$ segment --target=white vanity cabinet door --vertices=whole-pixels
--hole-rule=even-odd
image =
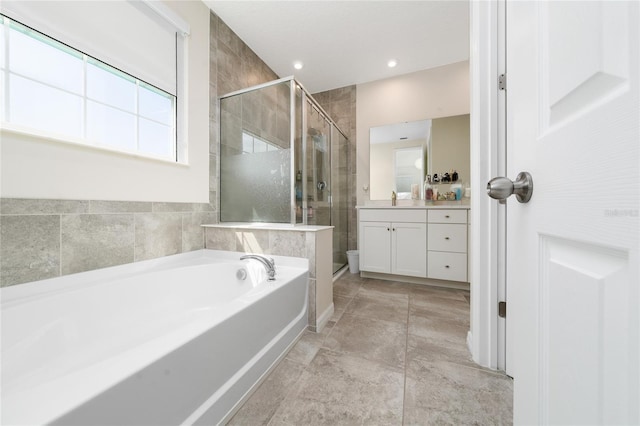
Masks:
[[[397,223],[395,222],[391,224],[392,228],[392,245],[391,252],[392,256],[391,267],[392,274],[427,278],[427,266],[426,262],[427,250],[427,225],[424,223]]]
[[[387,273],[391,273],[391,224],[382,222],[360,222],[359,231],[360,244],[359,245],[359,262],[360,270],[372,272]]]

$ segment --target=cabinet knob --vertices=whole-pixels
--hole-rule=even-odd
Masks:
[[[392,231],[396,231],[396,229],[394,228],[392,228]]]
[[[449,237],[445,237],[445,240],[449,240],[450,238]]]
[[[450,215],[445,215],[445,218],[450,218]]]
[[[391,228],[387,227],[387,231],[391,230],[389,229]]]
[[[451,267],[449,265],[445,265],[445,268],[449,269]]]

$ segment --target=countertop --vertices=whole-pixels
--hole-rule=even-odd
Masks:
[[[394,206],[391,206],[391,201],[386,201],[375,204],[371,204],[356,206],[357,209],[470,209],[470,199],[464,199],[459,201],[429,201],[425,202],[424,200],[398,200],[398,205]]]

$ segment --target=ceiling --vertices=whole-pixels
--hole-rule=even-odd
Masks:
[[[368,82],[467,60],[469,56],[469,4],[468,0],[378,1],[330,1],[326,0],[306,1],[241,1],[203,0],[207,5],[260,57],[281,77],[293,75],[312,93]],[[293,68],[294,61],[300,61],[305,65],[300,71]],[[387,66],[389,59],[395,59],[399,65],[391,69]]]

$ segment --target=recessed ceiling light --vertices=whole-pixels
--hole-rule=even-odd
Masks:
[[[388,67],[392,68],[396,66],[397,65],[397,61],[394,59],[390,59],[392,60],[389,60],[387,64],[388,66]]]
[[[303,63],[299,61],[295,61],[293,65],[295,69],[299,70],[303,68]]]

